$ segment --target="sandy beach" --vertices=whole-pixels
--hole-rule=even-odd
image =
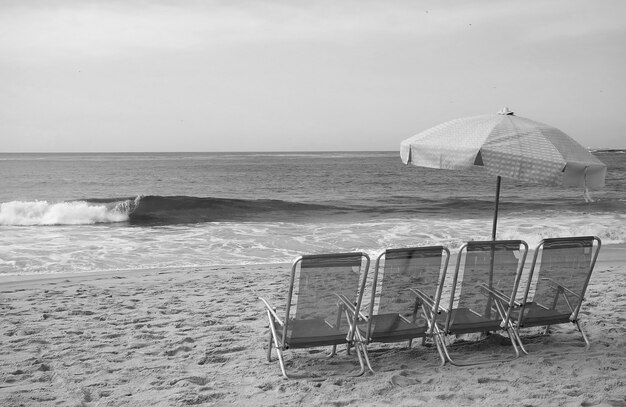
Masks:
[[[277,363],[268,363],[264,357],[268,338],[267,320],[258,296],[269,298],[281,311],[286,291],[289,264],[143,270],[49,276],[5,276],[0,279],[1,340],[0,361],[0,406],[84,406],[285,405],[415,405],[626,406],[626,249],[622,246],[603,247],[588,289],[581,320],[593,347],[586,353],[579,335],[573,326],[558,327],[550,337],[531,340],[528,347],[531,354],[510,362],[468,367],[441,366],[434,347],[372,344],[368,350],[376,373],[351,378],[358,366],[355,356],[342,352],[330,361],[324,358],[325,349],[286,351],[287,368],[293,379],[283,380]],[[508,353],[511,349],[494,341],[465,347],[456,352]]]

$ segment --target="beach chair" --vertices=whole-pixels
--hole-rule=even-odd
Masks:
[[[359,310],[362,297],[360,289],[361,278],[366,279],[370,260],[366,253],[338,253],[334,254],[306,255],[297,258],[292,265],[284,319],[280,317],[267,300],[261,298],[268,316],[270,329],[270,338],[267,356],[268,361],[272,362],[272,348],[276,350],[282,375],[287,378],[283,353],[286,349],[307,348],[325,346],[333,346],[329,357],[336,355],[336,345],[346,344],[349,352],[350,345],[354,343],[361,369],[357,375],[365,373],[364,358],[369,368],[366,348],[354,337],[359,334],[353,329]]]
[[[524,294],[519,310],[511,314],[518,337],[520,328],[545,326],[544,335],[548,334],[550,325],[573,323],[581,334],[588,350],[590,346],[589,341],[579,323],[579,313],[592,272],[602,243],[599,238],[592,236],[553,238],[542,240],[535,251]]]
[[[494,362],[499,360],[494,358],[476,360],[473,354],[463,362],[450,357],[450,346],[446,343],[450,335],[459,335],[473,333],[489,334],[500,330],[507,332],[516,357],[520,356],[515,334],[510,321],[510,313],[515,305],[514,301],[528,249],[527,244],[520,240],[503,240],[501,241],[474,241],[464,244],[459,250],[451,286],[447,290],[443,285],[435,302],[433,320],[434,338],[438,340],[448,362],[454,365],[463,366]],[[447,306],[442,305],[447,301],[442,301],[443,296],[448,297]],[[501,357],[500,361],[513,359]]]
[[[440,275],[447,267],[450,255],[449,249],[441,246],[392,249],[385,250],[377,257],[372,281],[370,302],[366,319],[359,325],[364,326],[364,337],[368,344],[374,342],[388,343],[406,341],[410,348],[414,338],[422,338],[422,344],[432,332],[430,324],[434,303],[440,283]],[[440,349],[440,356],[445,360]]]

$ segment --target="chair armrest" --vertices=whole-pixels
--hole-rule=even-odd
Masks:
[[[257,297],[264,303],[264,305],[266,309],[278,323],[282,326],[284,326],[284,323],[277,314],[274,308],[270,305],[268,301],[261,297]]]
[[[529,301],[531,302],[527,302],[523,305],[530,305],[534,304],[536,306],[541,308],[545,310],[549,310],[549,308],[548,307],[537,302]]]
[[[349,298],[342,294],[332,293],[341,301],[338,305],[339,311],[337,321],[337,327],[340,322],[340,315],[342,311],[344,312],[348,323],[350,327],[350,332],[348,333],[347,340],[351,342],[355,339],[353,338],[356,337],[358,342],[364,342],[364,338],[362,337],[360,329],[354,325],[359,321],[352,321],[352,317],[356,320],[360,319],[365,320],[367,319],[361,312],[355,317],[356,306]],[[337,328],[327,321],[323,321],[331,328]],[[342,310],[342,304],[344,308]]]
[[[408,289],[416,295],[420,300],[426,304],[432,309],[434,306],[434,300],[418,289],[408,288]],[[437,312],[448,312],[448,310],[444,307],[440,305],[439,306]]]
[[[541,279],[547,281],[552,284],[557,288],[567,292],[574,296],[578,298],[580,298],[580,295],[577,294],[570,290],[566,287],[561,285],[554,280],[550,278],[543,278]]]
[[[409,324],[412,324],[412,322],[408,319],[402,315],[400,314],[398,314],[398,317],[405,322]]]
[[[356,305],[349,300],[345,295],[341,294],[334,293],[349,311],[353,316],[356,310]],[[368,319],[367,318],[359,309],[359,319],[364,320]]]
[[[501,301],[503,301],[508,304],[511,299],[511,298],[500,291],[497,290],[493,288],[490,288],[487,284],[483,283],[482,283],[478,285],[481,289],[492,295]],[[515,306],[519,307],[523,304],[521,302],[514,300],[514,304]]]
[[[334,293],[334,295],[354,314],[356,307],[345,295]]]

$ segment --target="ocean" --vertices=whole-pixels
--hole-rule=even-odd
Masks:
[[[295,153],[172,153],[0,154],[0,275],[65,273],[152,268],[196,267],[221,265],[288,262],[300,254],[351,251],[364,251],[373,256],[385,248],[443,244],[454,250],[468,240],[490,240],[496,179],[478,169],[470,171],[447,171],[408,166],[401,163],[398,152],[341,152]],[[589,193],[593,201],[586,200],[583,188],[544,186],[503,179],[500,200],[498,239],[523,239],[533,246],[545,237],[595,234],[605,245],[626,242],[626,154],[622,150],[594,152],[608,167],[606,187]]]

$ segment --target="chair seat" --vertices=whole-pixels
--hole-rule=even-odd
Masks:
[[[343,329],[337,329],[330,326],[322,319],[312,319],[308,320],[291,320],[288,324],[287,337],[284,344],[291,348],[298,348],[333,345],[347,343],[348,326]],[[278,329],[277,335],[282,341],[282,329]]]
[[[372,331],[370,337],[372,341],[385,342],[391,342],[426,336],[428,330],[428,326],[425,320],[421,319],[417,320],[415,324],[408,323],[404,320],[396,313],[376,315],[372,316]]]
[[[485,318],[477,315],[467,308],[459,308],[451,311],[450,321],[451,320],[448,331],[456,334],[482,331],[495,331],[501,329],[500,325],[503,320],[496,315],[495,314],[494,319]]]
[[[547,309],[533,302],[525,305],[524,310],[524,316],[522,322],[521,327],[529,327],[564,323],[570,321],[570,313],[565,314],[556,310]],[[519,317],[519,310],[511,315],[512,321],[517,321]]]

